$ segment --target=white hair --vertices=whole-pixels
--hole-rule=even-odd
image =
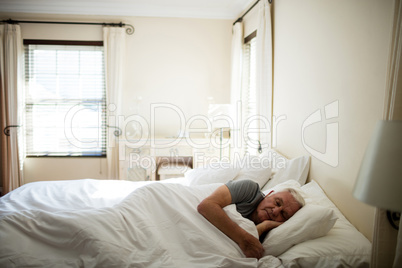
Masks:
[[[285,192],[287,192],[286,191],[290,193],[300,206],[301,207],[303,207],[305,205],[305,201],[303,197],[302,196],[299,191],[293,188],[284,188],[274,193]]]

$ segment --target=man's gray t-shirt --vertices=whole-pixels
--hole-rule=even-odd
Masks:
[[[236,209],[243,217],[248,218],[258,205],[263,199],[265,195],[261,191],[258,183],[254,182],[250,180],[240,180],[238,181],[230,181],[226,184],[231,194],[232,200],[232,204],[236,204]]]

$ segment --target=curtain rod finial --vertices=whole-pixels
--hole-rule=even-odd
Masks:
[[[126,29],[126,33],[129,35],[132,35],[133,34],[135,30],[134,26],[133,26],[129,24],[125,24]]]

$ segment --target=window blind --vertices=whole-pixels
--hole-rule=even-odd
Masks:
[[[25,73],[26,85],[25,108],[25,128],[26,150],[27,156],[106,156],[106,96],[104,70],[103,46],[79,45],[47,45],[27,44],[25,48]]]
[[[242,106],[243,123],[249,122],[249,124],[244,124],[243,130],[245,143],[244,150],[245,153],[256,154],[258,147],[259,134],[258,133],[258,121],[254,119],[257,114],[257,104],[256,100],[257,96],[256,87],[256,36],[249,41],[250,42],[244,44],[243,53],[243,63]]]

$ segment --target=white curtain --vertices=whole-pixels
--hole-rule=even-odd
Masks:
[[[264,120],[259,120],[260,136],[260,141],[263,148],[270,147],[271,141],[271,130],[272,108],[272,93],[273,95],[272,86],[273,72],[272,49],[272,38],[271,15],[271,6],[267,0],[261,0],[258,5],[258,23],[257,34],[256,55],[257,59],[256,74],[257,78],[256,82],[257,98],[257,112]]]
[[[103,31],[104,35],[104,47],[105,61],[106,83],[107,105],[108,116],[107,120],[108,124],[107,136],[108,140],[107,144],[107,154],[108,176],[109,179],[119,179],[119,155],[118,138],[115,134],[115,127],[118,127],[119,117],[121,114],[121,101],[122,97],[121,94],[123,86],[123,77],[125,53],[125,28],[111,27],[104,27]]]
[[[242,95],[241,90],[242,85],[243,49],[244,37],[243,28],[243,24],[240,22],[236,22],[232,29],[232,36],[231,59],[231,104],[233,112],[241,102]],[[231,132],[231,157],[236,154],[242,153],[242,148],[241,144],[242,138],[242,132],[240,130],[242,126],[239,126],[237,118],[232,118],[234,122],[234,128]],[[233,113],[231,117],[234,117]]]
[[[243,24],[240,22],[236,22],[232,29],[232,36],[231,59],[231,104],[235,106],[237,102],[241,100],[242,71],[243,43],[244,38],[243,33]]]
[[[23,43],[21,35],[21,30],[19,25],[11,24],[0,25],[0,81],[1,92],[0,96],[1,116],[0,120],[1,140],[1,173],[3,190],[3,194],[11,191],[23,184],[23,176],[22,172],[24,152],[23,147],[22,125],[23,109],[22,105],[23,101],[23,96],[24,74],[23,70],[24,64]],[[5,132],[7,127],[8,135]]]

